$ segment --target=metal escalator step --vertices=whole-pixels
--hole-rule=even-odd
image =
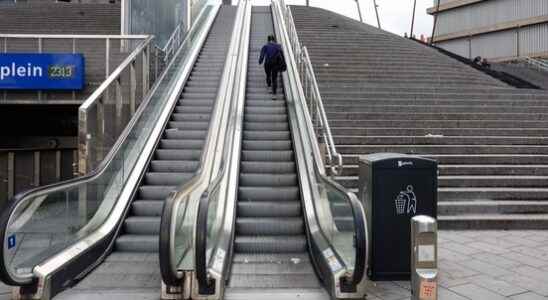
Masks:
[[[299,188],[297,187],[244,187],[240,186],[238,189],[238,201],[300,201]]]
[[[192,87],[186,86],[184,89],[185,92],[192,93],[200,93],[215,94],[217,91],[217,87]],[[210,72],[210,71],[204,71],[206,72]],[[211,72],[215,72],[216,71],[212,71]],[[202,72],[201,70],[200,72]]]
[[[230,289],[227,293],[227,299],[239,299],[243,300],[250,299],[258,299],[259,294],[263,300],[263,295],[275,295],[275,297],[266,299],[296,299],[309,300],[313,299],[317,300],[322,299],[330,299],[328,298],[317,298],[316,294],[309,298],[301,297],[304,289],[317,289],[321,286],[315,274],[278,274],[266,275],[244,274],[235,274],[231,276],[229,284]],[[231,296],[231,293],[237,292],[239,288],[244,289],[244,293]],[[248,293],[254,288],[261,289],[262,292],[251,294]],[[296,291],[289,290],[287,294],[280,292],[288,289],[296,289]],[[271,293],[266,289],[275,289]],[[300,296],[298,297],[293,296],[296,292]],[[245,295],[250,296],[250,298],[246,298]],[[277,295],[277,293],[281,293],[281,295]],[[277,292],[276,295],[272,293]]]
[[[286,108],[283,106],[278,106],[268,107],[258,106],[260,107],[250,106],[252,107],[247,106],[245,109],[245,113],[246,115],[251,114],[256,115],[260,115],[264,114],[269,115],[286,115]]]
[[[249,161],[242,161],[241,166],[240,173],[261,173],[278,174],[282,174],[295,173],[296,171],[295,162],[271,162]]]
[[[236,236],[234,244],[236,253],[290,253],[303,252],[307,251],[307,243],[305,235],[285,236],[281,236]]]
[[[269,263],[286,264],[298,262],[307,263],[305,262],[310,262],[310,258],[307,252],[304,253],[300,252],[298,253],[293,253],[273,254],[269,253],[265,254],[241,253],[235,253],[232,260],[234,264],[243,263]]]
[[[193,140],[188,139],[184,140],[178,139],[162,139],[160,142],[158,149],[184,149],[188,150],[192,149],[199,150],[203,149],[203,146],[205,142],[203,139]]]
[[[132,202],[131,214],[135,216],[161,216],[164,204],[164,199],[160,200],[143,200],[137,199]]]
[[[249,98],[246,102],[246,109],[249,108],[283,108],[285,111],[285,102],[281,101],[264,100],[249,100]]]
[[[216,98],[216,93],[214,92],[205,93],[197,92],[183,92],[181,95],[181,99],[188,99],[210,101],[214,101],[212,100]]]
[[[163,149],[159,149],[155,151],[155,158],[158,160],[173,160],[177,161],[194,160],[199,160],[201,156],[202,151],[200,150],[181,150]]]
[[[179,140],[196,140],[205,139],[207,134],[207,131],[203,130],[183,130],[173,129],[169,129],[164,132],[164,137],[168,139]]]
[[[190,105],[187,104],[189,103],[179,102],[179,105],[176,106],[174,112],[177,113],[212,113],[213,107],[206,104],[208,103],[203,103],[199,105],[194,105],[197,103],[194,103]],[[202,100],[205,101],[207,100]]]
[[[115,246],[115,251],[130,252],[158,252],[159,244],[159,237],[156,235],[143,235],[123,234],[116,239]]]
[[[148,169],[152,172],[173,172],[190,173],[194,173],[198,169],[199,165],[199,161],[168,161],[152,160]]]
[[[141,199],[151,200],[160,199],[166,199],[170,193],[171,192],[177,188],[177,186],[153,186],[143,185],[139,187],[138,195],[137,196]]]
[[[155,235],[159,234],[160,228],[160,224],[161,218],[152,216],[129,216],[124,222],[124,232],[128,234],[149,235]]]
[[[173,113],[171,117],[172,121],[208,121],[209,123],[210,117],[210,113],[204,114],[186,112],[186,111],[183,113]]]
[[[254,217],[238,217],[236,221],[236,231],[237,235],[248,236],[277,236],[300,235],[304,234],[304,226],[303,219],[299,217],[280,217],[276,218]]]
[[[244,122],[244,130],[246,130],[253,131],[251,130],[260,131],[289,131],[289,126],[287,122],[272,123],[270,122],[246,122],[248,121]]]
[[[287,123],[288,119],[286,114],[245,114],[244,117],[244,121],[247,122],[280,122]]]
[[[174,112],[177,113],[198,114],[210,114],[212,111],[212,106],[208,106],[207,104],[199,105],[201,106],[196,106],[186,105],[186,103],[182,102],[181,101],[181,105],[176,106]]]
[[[298,183],[296,174],[277,174],[255,173],[240,173],[239,182],[240,186],[247,187],[251,186],[260,187],[297,187]]]
[[[244,140],[273,140],[271,141],[278,140],[289,140],[291,139],[291,135],[289,131],[244,131],[244,135],[243,136]]]
[[[302,208],[300,202],[296,201],[285,202],[283,201],[270,202],[270,201],[257,202],[253,201],[239,201],[237,205],[237,213],[238,217],[298,217],[302,215]]]
[[[159,172],[147,172],[145,175],[144,184],[148,185],[163,186],[178,186],[192,178],[194,175],[194,173],[181,173]]]
[[[254,274],[259,276],[264,275],[280,275],[284,274],[288,275],[301,274],[306,274],[315,275],[314,270],[309,261],[302,261],[300,258],[297,257],[287,260],[277,260],[273,262],[257,262],[235,263],[232,266],[232,275],[249,274]]]
[[[294,162],[294,155],[293,151],[274,151],[276,152],[270,151],[242,151],[242,155],[241,160],[244,162]]]
[[[279,141],[257,140],[244,140],[242,148],[244,150],[264,150],[277,151],[292,150],[292,144],[290,140],[283,141]]]
[[[209,121],[200,122],[196,121],[183,121],[179,122],[175,121],[170,121],[168,124],[168,128],[176,128],[182,130],[207,130],[209,127]]]
[[[157,254],[144,252],[140,253],[140,252],[127,253],[127,252],[113,252],[105,258],[105,262],[154,262],[159,263],[159,257]]]

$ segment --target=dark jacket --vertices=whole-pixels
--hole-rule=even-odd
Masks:
[[[259,60],[259,64],[263,63],[264,60],[265,64],[270,64],[271,60],[277,56],[278,54],[282,52],[282,49],[280,44],[269,42],[269,43],[265,45],[262,47],[260,56]],[[283,58],[283,53],[282,56]]]

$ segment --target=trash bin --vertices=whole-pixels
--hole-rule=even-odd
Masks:
[[[368,275],[371,280],[410,280],[410,219],[416,215],[425,215],[437,218],[437,161],[416,156],[393,153],[378,153],[360,157],[359,164],[359,195],[365,206],[369,232],[369,264]]]

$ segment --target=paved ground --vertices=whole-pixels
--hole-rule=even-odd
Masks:
[[[439,299],[444,300],[463,300],[467,299],[480,300],[502,299],[525,300],[548,299],[548,230],[546,231],[441,231],[439,235],[439,246],[440,284]],[[380,282],[370,284],[368,299],[397,300],[410,298],[409,282]],[[0,283],[0,300],[10,299],[9,288]]]
[[[439,267],[440,271],[439,286],[439,300],[463,300],[467,299],[480,300],[503,299],[525,300],[548,299],[548,231],[440,231],[439,236]],[[371,283],[368,299],[381,299],[385,300],[410,299],[409,282],[383,282],[381,283]]]

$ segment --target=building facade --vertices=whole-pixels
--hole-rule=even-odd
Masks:
[[[548,0],[435,0],[432,8],[428,9],[428,13],[437,17],[434,39],[435,44],[445,49],[465,57],[472,58],[479,56],[495,61],[507,61],[523,57],[548,57]]]

